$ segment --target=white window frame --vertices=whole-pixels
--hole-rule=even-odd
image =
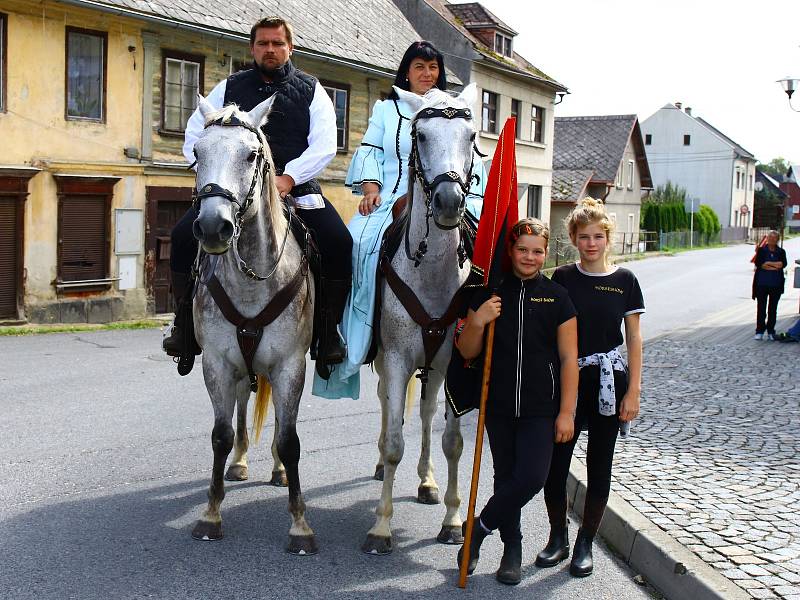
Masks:
[[[481,132],[496,134],[499,132],[498,125],[499,121],[498,117],[500,97],[498,93],[483,89],[481,96],[482,101],[481,110]],[[491,103],[488,101],[494,98],[494,125],[490,129],[490,119],[489,114]]]
[[[623,188],[623,173],[624,163],[621,162],[618,168],[615,178],[615,186],[618,190]]]
[[[634,186],[634,161],[629,159],[628,163],[627,182],[627,190],[633,190]]]
[[[531,129],[530,133],[532,142],[544,144],[545,138],[544,132],[545,118],[545,108],[532,104],[531,107]],[[536,134],[537,130],[536,126],[537,122],[539,125],[540,139],[536,139]],[[538,109],[538,118],[535,117]]]
[[[509,57],[509,58],[513,57],[513,42],[512,38],[504,34],[495,31],[494,42],[494,52],[503,56]]]
[[[162,84],[162,129],[167,132],[179,134],[184,132],[189,119],[197,106],[197,96],[202,93],[204,66],[202,57],[193,57],[181,55],[173,55],[167,51],[163,56],[163,74],[164,80]],[[174,123],[167,123],[167,87],[168,83],[176,84],[180,87],[179,104],[175,106],[169,106],[169,108],[177,108],[181,116],[180,122],[176,128]],[[183,89],[190,86],[184,83],[185,74],[187,65],[197,66],[197,81],[194,93],[189,95],[192,99],[192,105],[187,107],[183,105],[184,98]],[[167,78],[169,71],[170,63],[177,63],[180,68],[180,82],[168,82]]]
[[[343,127],[339,128],[338,115],[336,124],[337,130],[337,151],[347,151],[348,145],[349,115],[349,99],[350,92],[349,88],[344,86],[344,84],[330,83],[327,82],[322,84],[323,88],[326,92],[333,103],[334,111],[336,111],[336,96],[340,95],[344,95],[344,118]],[[342,144],[338,144],[338,139],[340,130],[342,133]]]
[[[628,213],[628,232],[632,234],[635,230],[635,213]]]

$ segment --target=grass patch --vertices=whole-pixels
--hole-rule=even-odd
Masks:
[[[66,324],[40,325],[36,324],[19,326],[0,327],[0,336],[16,336],[51,333],[72,333],[92,331],[111,330],[128,330],[149,329],[163,326],[165,322],[153,319],[144,319],[146,320],[127,321],[101,324]]]

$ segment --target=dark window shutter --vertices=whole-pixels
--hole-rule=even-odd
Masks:
[[[106,196],[82,195],[80,196],[67,196],[63,198],[60,238],[61,247],[59,271],[61,281],[73,281],[102,279],[107,277],[108,259]]]
[[[0,198],[0,318],[15,318],[17,313],[17,274],[18,238],[20,232],[16,231],[18,203],[16,198]]]

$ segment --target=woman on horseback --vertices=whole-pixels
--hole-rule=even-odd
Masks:
[[[388,98],[375,103],[367,130],[358,149],[353,156],[345,184],[353,189],[353,194],[363,194],[358,211],[348,225],[353,241],[353,281],[341,328],[347,343],[347,358],[343,364],[337,366],[327,382],[315,376],[312,394],[328,398],[359,397],[360,385],[359,371],[370,348],[375,300],[375,276],[383,233],[393,220],[392,208],[405,196],[408,186],[408,163],[412,145],[411,122],[414,112],[393,90]],[[443,58],[430,42],[420,41],[411,44],[405,53],[396,74],[394,85],[421,96],[433,88],[447,90],[447,84]],[[476,177],[473,181],[470,194],[467,198],[467,209],[476,217],[480,216],[485,184],[485,169],[479,156],[474,156]]]

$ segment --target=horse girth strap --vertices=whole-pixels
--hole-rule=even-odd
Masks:
[[[381,260],[381,270],[389,286],[398,298],[414,322],[420,326],[423,339],[423,346],[425,354],[425,365],[421,368],[425,371],[429,370],[434,357],[444,342],[448,327],[455,322],[459,312],[461,296],[464,288],[460,287],[453,296],[444,314],[437,318],[431,317],[424,308],[413,290],[404,282],[393,268],[389,259],[384,256]]]
[[[274,321],[289,305],[299,291],[308,273],[306,256],[304,256],[298,269],[292,279],[278,291],[262,311],[252,318],[244,317],[236,308],[214,272],[205,283],[206,287],[225,318],[237,328],[237,340],[247,368],[252,392],[257,390],[256,377],[253,368],[253,360],[263,334],[264,328]]]

